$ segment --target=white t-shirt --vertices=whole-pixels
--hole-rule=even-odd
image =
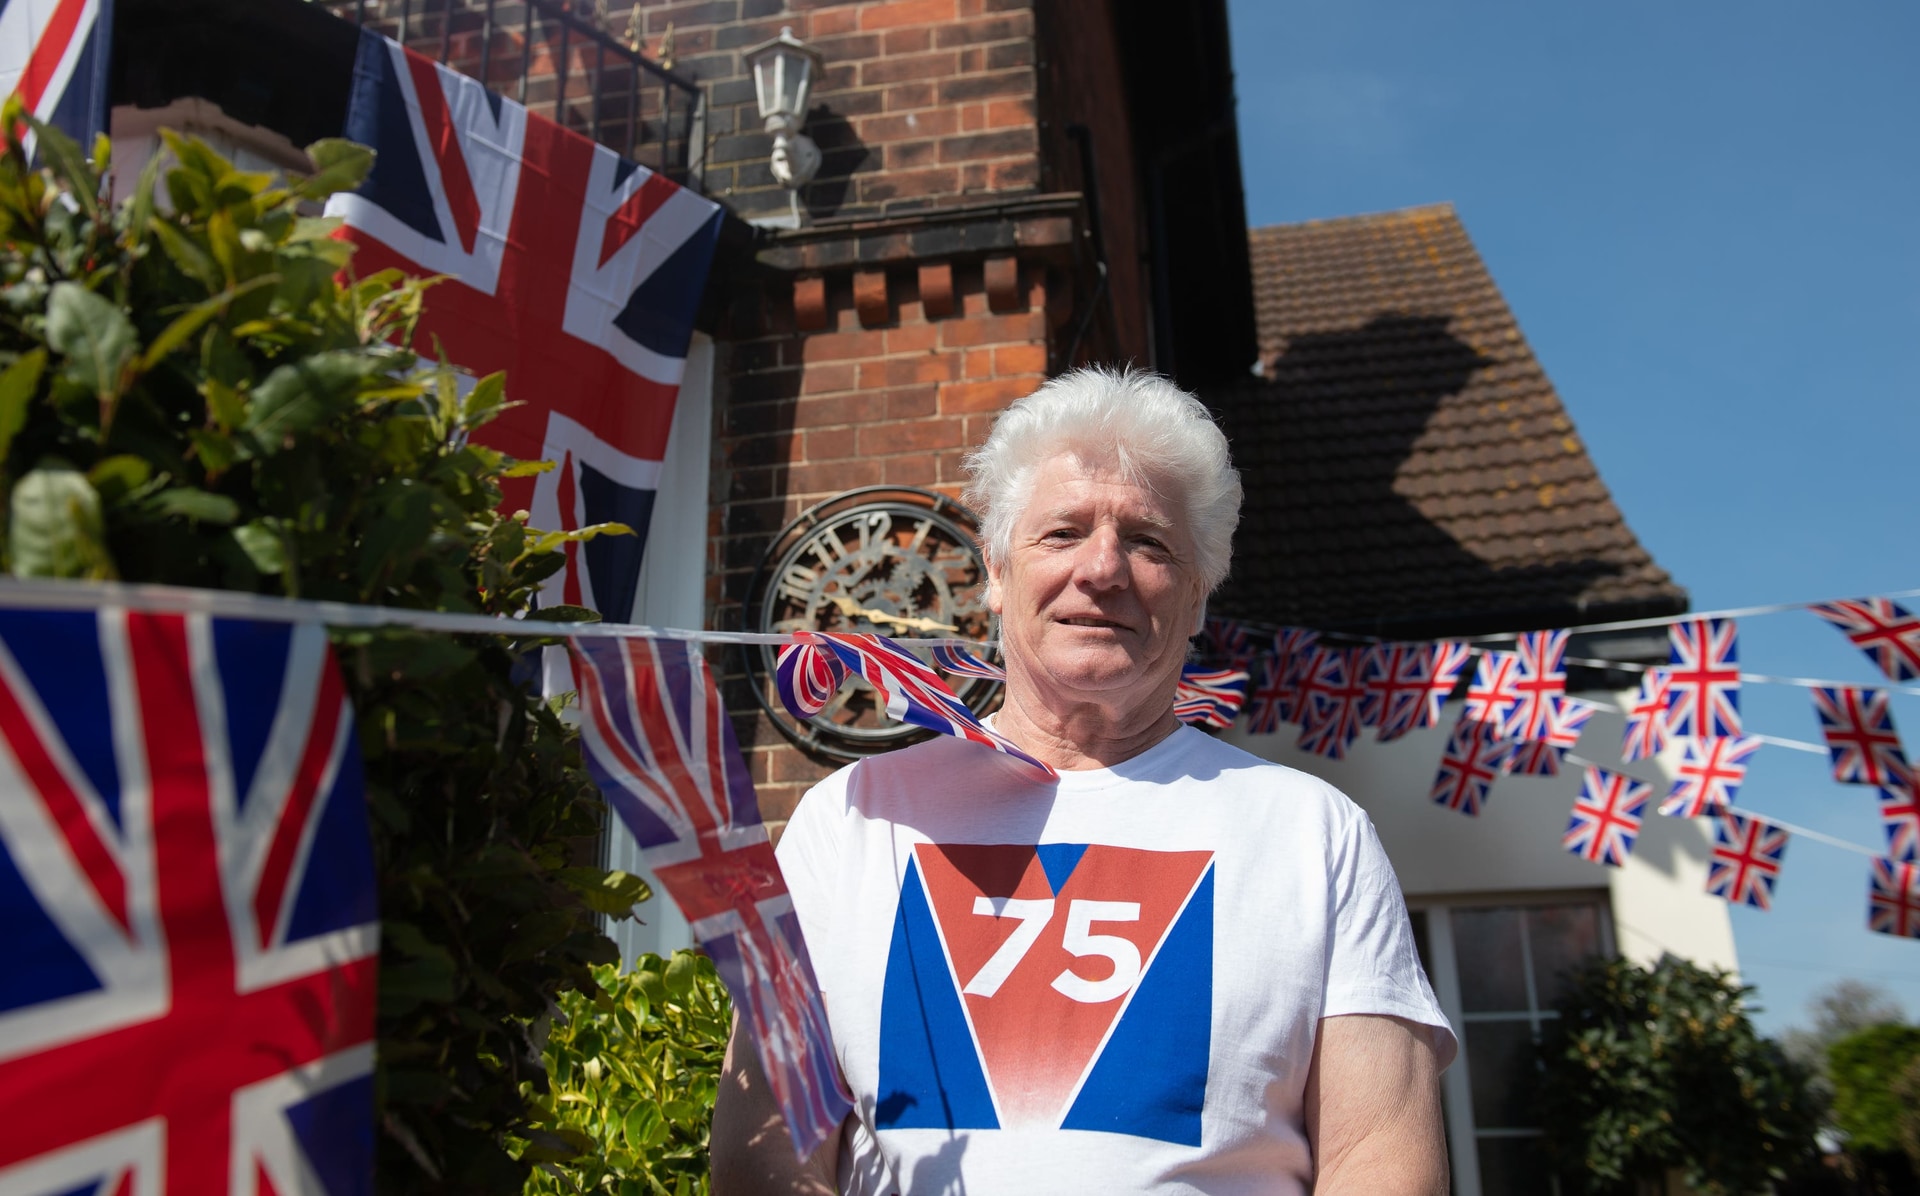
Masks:
[[[1313,1169],[1302,1121],[1303,1090],[1319,1018],[1341,1014],[1392,1014],[1437,1028],[1443,1066],[1456,1044],[1420,966],[1400,890],[1368,818],[1327,783],[1185,729],[1113,769],[1065,772],[1051,785],[1004,755],[946,736],[841,769],[804,796],[777,850],[822,988],[839,1062],[857,1099],[856,1122],[841,1160],[841,1190],[851,1193],[1260,1193],[1304,1191]]]

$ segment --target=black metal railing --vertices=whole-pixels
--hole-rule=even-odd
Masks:
[[[372,27],[416,51],[482,81],[488,88],[683,184],[699,187],[705,148],[705,94],[699,85],[661,65],[573,10],[567,0],[317,0],[335,14]]]

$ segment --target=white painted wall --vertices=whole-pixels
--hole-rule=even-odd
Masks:
[[[1655,784],[1655,795],[1627,866],[1618,869],[1585,861],[1565,851],[1559,842],[1581,782],[1582,768],[1566,764],[1557,778],[1505,777],[1495,783],[1489,801],[1476,819],[1430,802],[1429,795],[1456,706],[1443,710],[1443,724],[1382,745],[1364,731],[1344,761],[1330,761],[1295,749],[1296,728],[1283,726],[1277,735],[1250,735],[1239,723],[1223,737],[1247,751],[1328,779],[1370,814],[1411,903],[1425,897],[1468,896],[1493,898],[1516,892],[1609,889],[1616,944],[1626,958],[1648,964],[1667,951],[1703,966],[1738,969],[1731,925],[1725,902],[1704,892],[1712,833],[1705,821],[1665,818],[1654,812],[1670,787],[1677,747],[1656,760],[1622,765],[1619,756],[1624,717],[1602,710],[1590,720],[1574,753]],[[1631,694],[1590,695],[1619,706]]]
[[[698,628],[704,623],[714,347],[710,337],[696,332],[687,358],[658,487],[631,622],[657,627]],[[609,866],[646,877],[656,896],[640,906],[641,924],[630,920],[613,924],[612,933],[625,962],[647,951],[665,955],[694,943],[688,924],[641,859],[639,847],[617,819],[611,819],[609,833]]]

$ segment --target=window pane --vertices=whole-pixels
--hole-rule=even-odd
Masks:
[[[1528,1011],[1521,941],[1521,911],[1510,909],[1460,909],[1451,914],[1463,1008],[1469,1012]]]
[[[1540,1196],[1551,1191],[1548,1168],[1537,1137],[1500,1138],[1481,1138],[1477,1143],[1483,1196]]]
[[[1569,970],[1600,952],[1599,911],[1595,904],[1536,906],[1527,911],[1529,943],[1534,964],[1536,989],[1542,1008],[1552,1008],[1566,988]]]
[[[1536,1069],[1531,1026],[1527,1020],[1472,1021],[1464,1025],[1474,1120],[1477,1129],[1535,1127],[1539,1122],[1531,1108]]]

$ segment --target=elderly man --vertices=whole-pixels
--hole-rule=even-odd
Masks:
[[[1052,782],[1010,757],[946,737],[846,767],[806,794],[777,850],[824,994],[837,1057],[858,1105],[838,1141],[798,1163],[749,1049],[730,1047],[712,1130],[713,1189],[721,1196],[774,1192],[916,1193],[1445,1193],[1448,1185],[1436,1080],[1456,1047],[1419,964],[1399,888],[1367,817],[1331,786],[1182,727],[1172,712],[1174,689],[1208,595],[1225,577],[1242,491],[1224,439],[1198,401],[1155,375],[1081,370],[1056,379],[1005,412],[969,464],[1008,680],[994,728],[1059,771]]]

